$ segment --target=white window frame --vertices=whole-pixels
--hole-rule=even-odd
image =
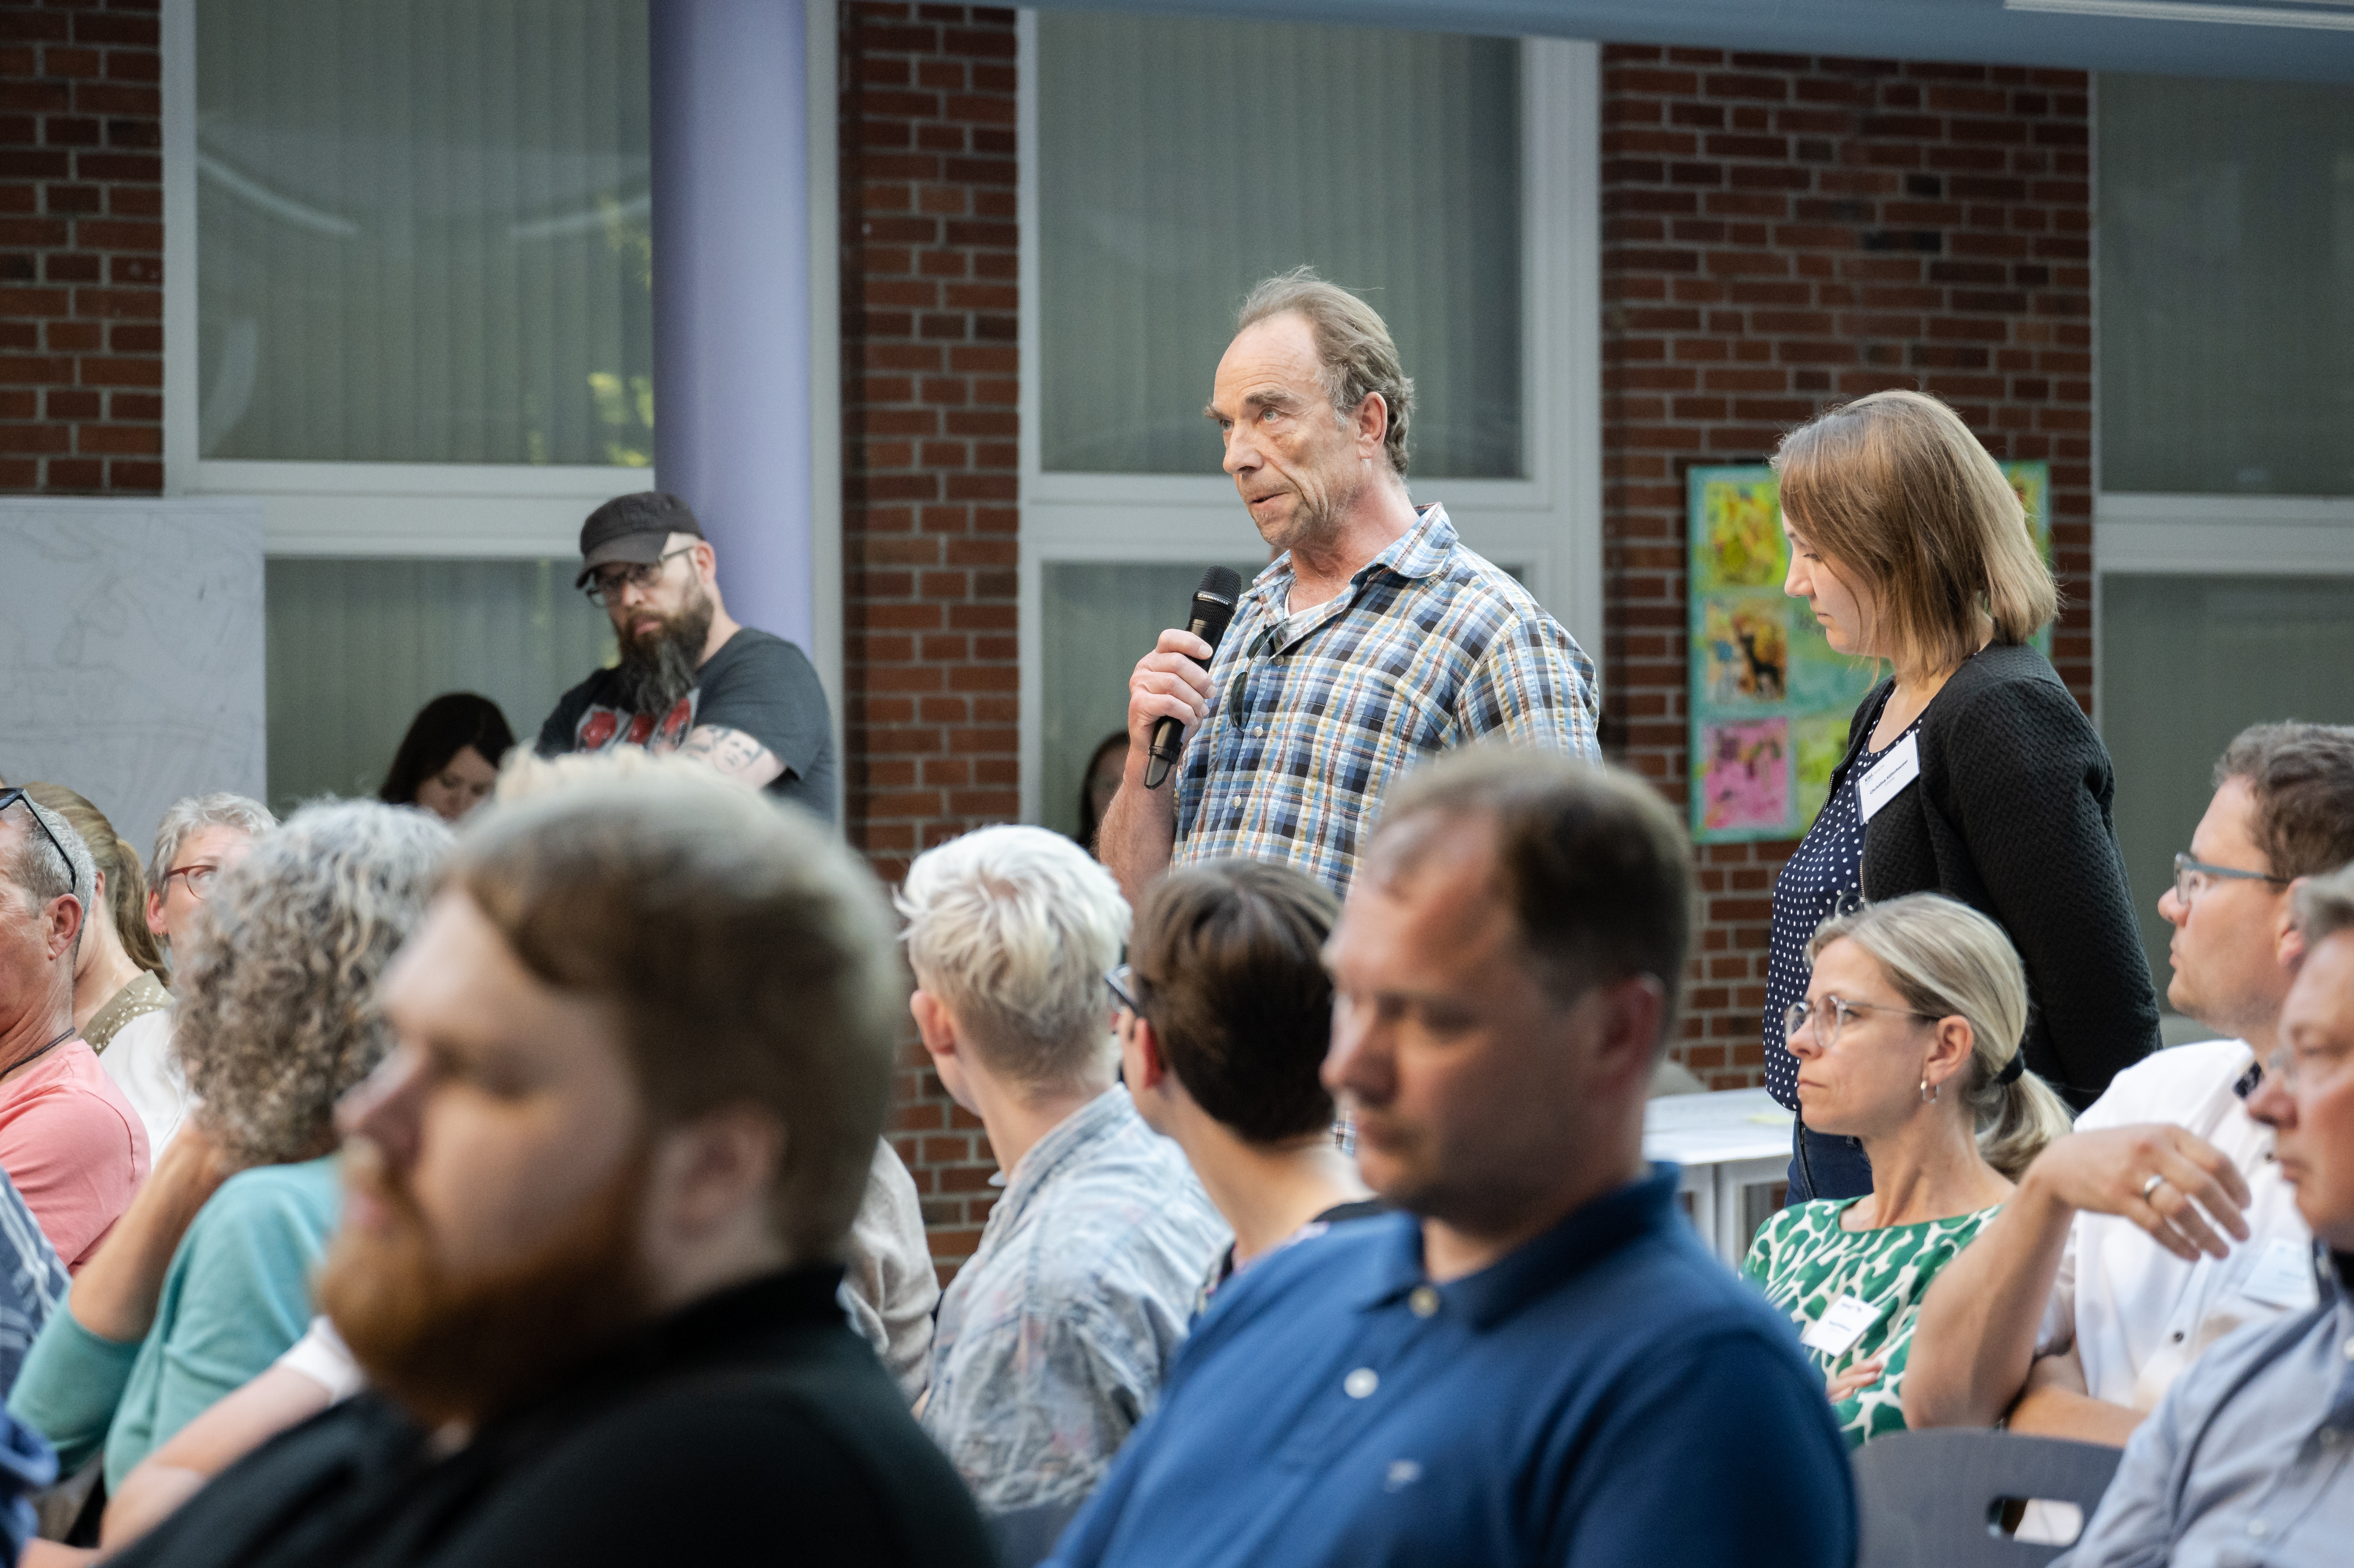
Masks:
[[[235,495],[261,501],[265,554],[277,556],[562,558],[575,554],[585,513],[617,493],[656,487],[651,466],[227,461],[200,457],[196,135],[196,0],[164,0],[160,21],[164,220],[164,490],[170,495]],[[839,284],[838,50],[836,7],[812,0],[806,7],[812,561],[816,667],[833,701],[837,756],[843,740],[842,470]]]
[[[1493,560],[1522,568],[1532,594],[1562,620],[1598,665],[1603,647],[1598,155],[1599,46],[1581,39],[1524,38],[1522,42],[1523,310],[1523,440],[1528,478],[1516,480],[1440,479],[1416,484],[1416,500],[1443,502],[1469,544]],[[1021,396],[1018,624],[1022,820],[1041,821],[1043,747],[1043,580],[1047,565],[1070,562],[1193,564],[1266,558],[1267,549],[1226,477],[1211,464],[1202,476],[1044,472],[1042,464],[1036,11],[1024,8],[1017,16]],[[1205,355],[1202,375],[1205,389],[1214,360]]]
[[[2108,673],[2099,638],[2105,582],[2113,575],[2317,577],[2354,577],[2354,497],[2126,493],[2101,493],[2094,499],[2093,564],[2094,587],[2094,653],[2095,724],[2100,723],[2102,693]]]

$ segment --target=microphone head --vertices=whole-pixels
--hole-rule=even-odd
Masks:
[[[1209,597],[1222,599],[1231,604],[1238,598],[1242,580],[1236,571],[1227,567],[1211,567],[1205,573],[1197,590],[1197,597]]]
[[[1192,616],[1214,649],[1217,645],[1235,613],[1241,586],[1240,577],[1233,568],[1214,566],[1206,571],[1193,599]]]

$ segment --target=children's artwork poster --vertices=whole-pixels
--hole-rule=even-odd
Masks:
[[[1839,653],[1829,646],[1806,603],[1781,593],[1788,559],[1772,469],[1762,466],[1695,468],[1688,476],[1690,559],[1690,746],[1691,828],[1697,842],[1796,838],[1805,832],[1827,800],[1830,776],[1845,754],[1851,715],[1883,673],[1876,663]],[[2049,557],[2049,465],[2036,461],[2003,463],[2045,557]],[[2049,628],[2039,640],[2048,654]]]

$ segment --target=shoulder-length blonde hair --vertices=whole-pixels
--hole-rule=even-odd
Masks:
[[[1947,405],[1921,392],[1893,390],[1875,393],[1821,415],[1786,434],[1774,459],[1783,512],[1853,588],[1868,594],[1883,623],[1868,629],[1876,649],[1903,675],[1950,670],[1977,650],[1982,615],[1991,620],[1997,642],[2021,643],[2056,616],[2060,601],[2057,587],[2032,538],[2022,504],[1994,460]]]
[[[1971,1024],[1974,1050],[1958,1085],[1962,1099],[1972,1113],[1980,1156],[2007,1179],[2015,1181],[2047,1143],[2071,1130],[2073,1117],[2063,1101],[2033,1072],[2023,1069],[2006,1082],[2004,1075],[2021,1049],[2031,1003],[2023,965],[2003,928],[1980,912],[1943,895],[1923,892],[1875,904],[1824,922],[1808,943],[1806,957],[1810,964],[1835,940],[1850,940],[1878,962],[1907,1008],[1935,1017],[1960,1015]]]

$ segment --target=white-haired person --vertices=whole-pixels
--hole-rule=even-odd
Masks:
[[[180,965],[216,878],[240,862],[257,840],[278,827],[277,818],[259,801],[231,792],[217,791],[175,801],[160,818],[147,874],[147,923],[152,933],[169,946],[173,965]]]
[[[2015,1177],[2070,1123],[2065,1103],[2023,1064],[2029,999],[2022,964],[1999,927],[1982,914],[1936,894],[1916,894],[1865,907],[1821,925],[1809,944],[1810,991],[1788,1010],[1787,1042],[1797,1061],[1797,1088],[1809,1129],[1859,1139],[1871,1162],[1872,1191],[1860,1199],[1808,1201],[1782,1210],[1757,1234],[1743,1270],[1791,1319],[1825,1376],[1842,1434],[1851,1446],[1904,1427],[1901,1392],[1920,1301],[1939,1269],[1963,1249],[2010,1193]]]
[[[436,818],[373,802],[340,802],[309,807],[265,838],[208,890],[207,919],[179,956],[175,1038],[197,1106],[36,1341],[9,1399],[9,1410],[50,1440],[69,1473],[101,1451],[110,1489],[190,1419],[266,1368],[302,1336],[313,1315],[311,1279],[341,1210],[334,1102],[376,1067],[391,1041],[373,998],[378,975],[420,919],[452,836]]]
[[[1118,1082],[1106,973],[1119,960],[1130,914],[1110,874],[1067,838],[1038,827],[988,827],[928,851],[915,862],[897,897],[917,989],[909,1001],[926,1051],[949,1094],[981,1119],[1005,1182],[975,1252],[942,1297],[923,1424],[956,1466],[988,1515],[1076,1504],[1093,1489],[1128,1434],[1151,1408],[1186,1329],[1201,1279],[1231,1237],[1177,1147],[1148,1128]]]

